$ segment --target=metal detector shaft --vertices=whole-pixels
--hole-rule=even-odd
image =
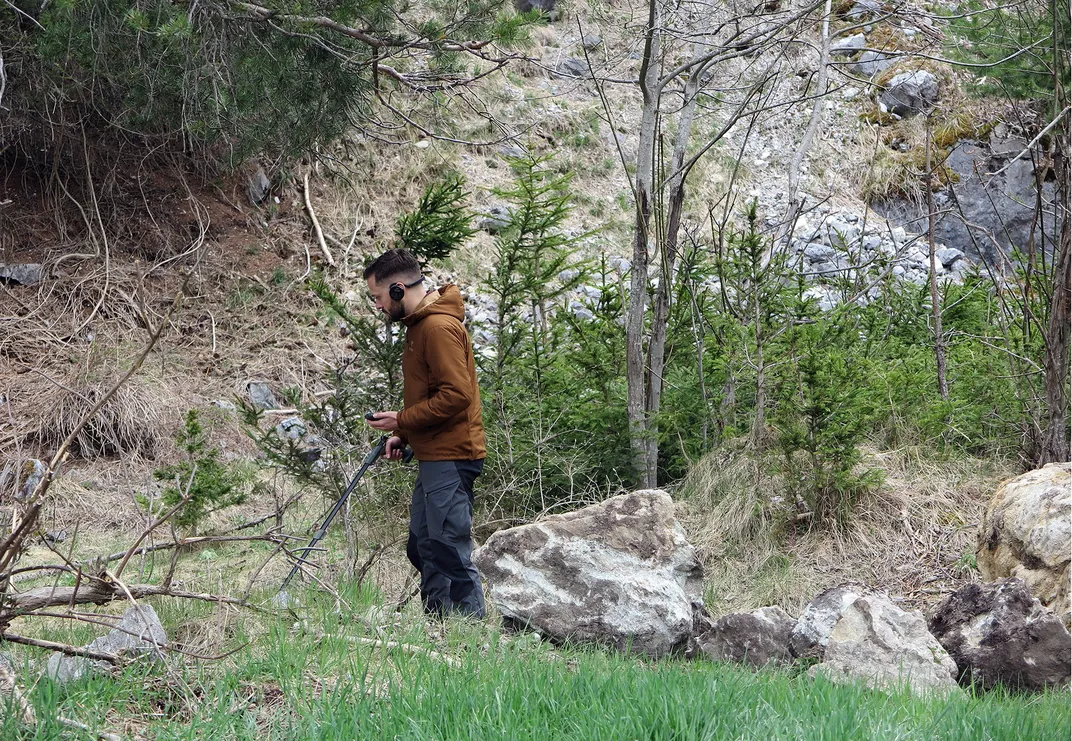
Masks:
[[[295,565],[281,586],[280,591],[284,591],[292,579],[300,569],[309,553],[326,534],[333,519],[343,507],[364,474],[375,461],[385,453],[388,436],[384,435],[380,439],[378,443],[366,456],[361,467],[349,484],[343,494],[337,501],[326,516],[310,542],[297,557]],[[407,448],[403,455],[403,461],[407,462],[413,458],[413,451]]]

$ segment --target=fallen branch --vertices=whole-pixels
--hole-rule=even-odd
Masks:
[[[210,535],[191,537],[176,541],[153,545],[139,547],[131,553],[131,557],[167,550],[216,543],[265,541],[270,542],[276,542],[281,537],[269,533],[263,535],[247,536]],[[122,551],[107,555],[99,559],[89,559],[82,563],[108,563],[123,559],[129,551]],[[276,515],[272,514],[264,517],[257,521],[240,526],[236,530],[255,526]],[[34,568],[48,568],[46,567],[30,567],[25,571]]]
[[[0,636],[2,641],[52,650],[71,656],[76,656],[106,662],[116,666],[121,662],[121,658],[114,654],[100,652],[51,641],[26,637],[8,632],[3,632]]]
[[[306,171],[303,181],[303,189],[305,205],[313,225],[321,249],[328,264],[334,267],[335,263],[334,259],[326,243],[321,226],[312,205],[310,196],[309,175]]]
[[[405,644],[394,641],[388,641],[359,636],[331,635],[319,632],[316,639],[321,640],[328,638],[337,638],[348,642],[391,650],[397,650],[414,655],[423,655],[438,661],[442,661],[452,668],[460,668],[462,664],[458,660],[433,650],[409,644]]]
[[[90,585],[78,587],[44,587],[20,593],[8,593],[4,598],[4,606],[0,613],[0,624],[6,624],[12,619],[21,615],[54,606],[72,606],[80,604],[103,604],[119,599],[126,599],[127,595],[113,582],[96,578]],[[249,607],[243,600],[213,594],[186,592],[155,585],[135,584],[126,587],[133,599],[157,596],[165,596]]]

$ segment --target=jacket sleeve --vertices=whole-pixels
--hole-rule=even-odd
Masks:
[[[446,421],[469,407],[473,401],[473,382],[469,373],[469,343],[464,331],[460,326],[442,325],[425,335],[424,359],[429,369],[429,375],[433,388],[428,399],[402,410],[398,417],[398,428],[404,438],[407,431],[420,430]]]

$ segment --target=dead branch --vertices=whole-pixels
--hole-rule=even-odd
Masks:
[[[317,640],[322,640],[328,638],[336,638],[351,643],[381,648],[388,650],[396,650],[415,655],[422,655],[444,663],[453,668],[458,668],[462,665],[458,660],[440,653],[434,650],[408,644],[359,636],[331,635],[324,633],[317,633]]]
[[[88,559],[84,563],[109,563],[122,559],[129,553],[133,556],[145,555],[150,553],[216,543],[265,541],[275,543],[283,536],[274,534],[270,531],[262,535],[244,536],[210,535],[185,538],[175,541],[137,548],[134,552],[126,551],[118,552],[94,559]],[[238,528],[251,527],[275,515],[269,515],[253,523],[242,526]],[[29,570],[61,567],[46,567],[42,566],[16,570],[12,573]]]
[[[121,662],[120,657],[114,654],[99,652],[55,642],[23,636],[4,631],[0,636],[4,641],[56,651],[66,655],[75,656],[106,662],[116,666]]]
[[[303,190],[305,206],[311,220],[322,252],[328,264],[334,267],[335,263],[334,259],[326,243],[323,231],[312,204],[310,196],[309,177],[308,171],[306,172],[303,179]]]
[[[128,597],[116,582],[95,577],[89,586],[71,587],[43,587],[19,593],[10,593],[4,596],[4,605],[0,612],[0,626],[9,623],[11,619],[53,606],[72,606],[80,604],[103,604]],[[188,592],[151,584],[136,584],[126,586],[130,598],[139,599],[155,596],[165,596],[249,607],[244,600],[214,594]]]

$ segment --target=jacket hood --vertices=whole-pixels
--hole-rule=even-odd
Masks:
[[[465,315],[464,302],[459,289],[454,285],[446,285],[428,294],[415,311],[401,320],[408,328],[413,326],[429,316],[436,314],[443,314],[453,317],[464,324]]]

